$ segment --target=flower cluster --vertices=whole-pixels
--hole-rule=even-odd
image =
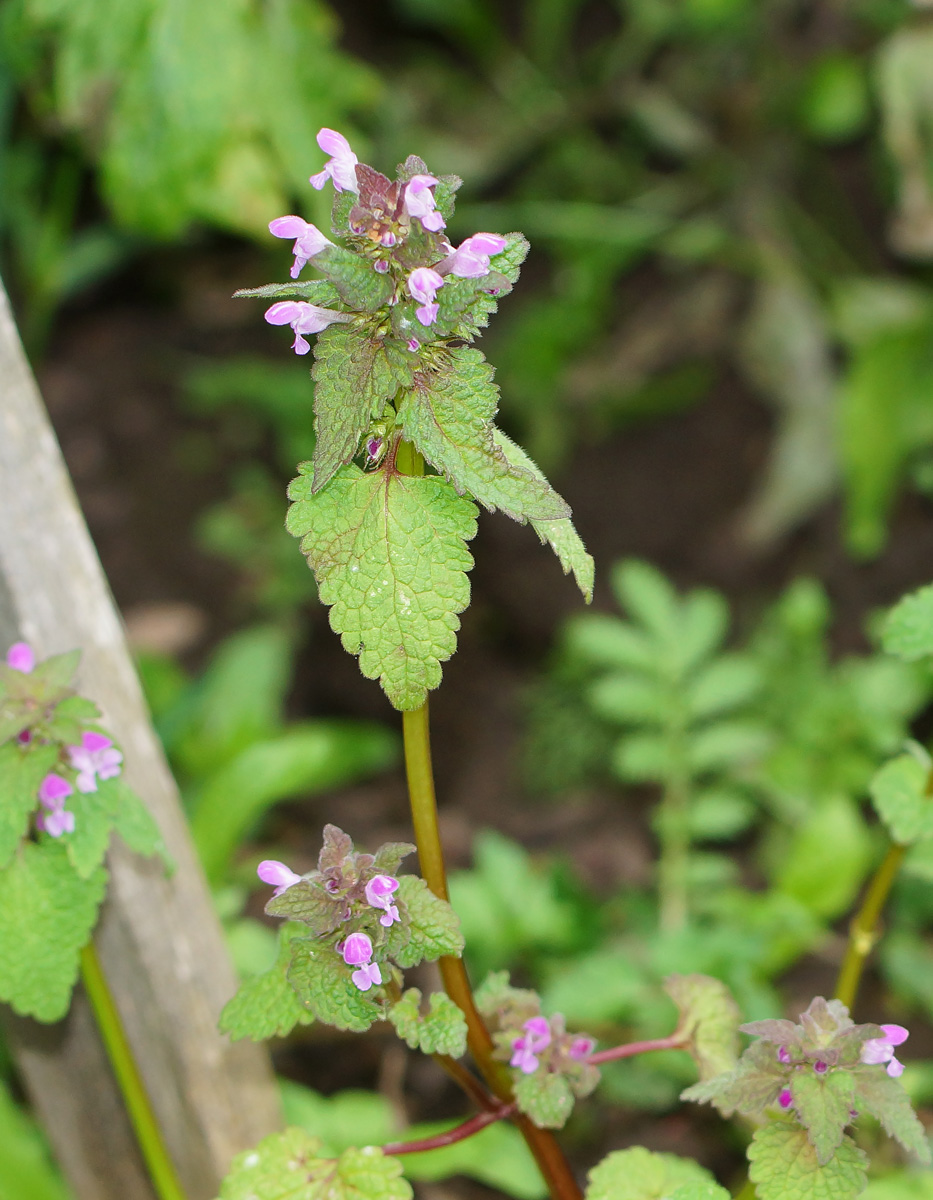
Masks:
[[[277,915],[290,915],[309,924],[316,936],[332,941],[335,953],[341,956],[345,964],[354,968],[350,979],[359,990],[365,991],[384,982],[382,970],[376,957],[384,957],[386,933],[403,920],[396,897],[400,887],[400,880],[383,867],[396,868],[401,859],[414,849],[408,844],[389,844],[374,855],[354,851],[349,837],[335,826],[329,824],[324,830],[324,845],[319,857],[317,870],[301,876],[278,860],[263,860],[256,869],[259,878],[276,889],[269,908]],[[283,897],[300,883],[303,889],[276,905],[275,897]]]
[[[528,1019],[522,1025],[523,1033],[512,1038],[509,1065],[517,1068],[524,1074],[532,1074],[539,1069],[543,1056],[547,1061],[547,1069],[561,1071],[564,1059],[584,1064],[595,1048],[595,1040],[589,1037],[573,1035],[565,1032],[562,1014],[555,1014],[549,1019],[539,1015]]]
[[[62,745],[62,760],[41,781],[37,794],[39,807],[35,819],[37,828],[55,838],[75,830],[75,814],[66,807],[67,800],[76,791],[85,794],[96,792],[100,782],[116,777],[122,772],[123,754],[114,747],[112,739],[94,730],[86,729],[81,732],[79,743]],[[10,646],[6,656],[6,666],[20,674],[31,676],[36,670],[36,659],[32,648],[24,641]],[[33,730],[27,726],[18,733],[17,740],[22,746],[29,746],[34,740]]]
[[[506,250],[506,239],[498,234],[476,233],[456,248],[442,235],[447,223],[438,207],[436,193],[441,180],[421,170],[394,182],[360,162],[342,134],[324,127],[317,136],[319,147],[331,156],[321,171],[308,180],[319,191],[330,178],[337,192],[354,194],[355,200],[346,217],[347,235],[379,275],[390,275],[394,286],[387,302],[391,308],[407,297],[416,302],[415,316],[426,330],[437,322],[439,307],[436,297],[448,278],[478,279],[491,275],[491,259]],[[306,354],[310,348],[303,335],[320,332],[333,323],[350,319],[348,313],[295,300],[273,304],[264,315],[271,324],[290,324],[296,335],[292,346],[297,354]],[[335,244],[311,223],[293,214],[275,218],[268,227],[274,236],[293,240],[292,278],[296,280],[305,266]],[[407,339],[408,350],[417,353],[422,343],[414,336]]]

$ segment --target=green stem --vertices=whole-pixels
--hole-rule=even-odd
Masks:
[[[669,778],[661,800],[658,823],[659,848],[658,877],[659,925],[662,931],[671,932],[683,929],[688,919],[688,882],[690,842],[689,827],[690,788],[686,773],[678,771]]]
[[[93,942],[82,948],[80,959],[83,985],[95,1016],[98,1027],[152,1182],[160,1200],[185,1200],[185,1196],[148,1097],[122,1023]]]
[[[866,960],[879,939],[878,924],[881,913],[899,869],[907,847],[893,842],[872,879],[861,905],[850,925],[848,945],[835,989],[835,996],[851,1010],[854,1004]]]
[[[446,873],[439,833],[429,738],[428,707],[426,702],[420,709],[403,713],[404,749],[413,827],[423,877],[431,890],[442,899],[448,900]],[[446,992],[462,1011],[467,1024],[469,1048],[479,1070],[491,1090],[506,1105],[514,1102],[509,1075],[504,1066],[493,1058],[493,1041],[474,1002],[471,986],[462,959],[444,955],[438,963]],[[582,1200],[582,1194],[559,1145],[552,1134],[535,1126],[526,1116],[519,1114],[515,1119],[543,1175],[553,1200]]]

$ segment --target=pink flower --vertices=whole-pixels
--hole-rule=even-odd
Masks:
[[[408,289],[413,299],[419,301],[421,305],[415,312],[422,325],[428,326],[436,321],[438,310],[438,306],[434,301],[437,290],[443,285],[444,281],[441,275],[431,268],[420,267],[412,271],[408,278]]]
[[[379,965],[371,962],[373,948],[371,939],[365,933],[357,932],[349,935],[342,944],[338,943],[338,949],[347,965],[359,968],[351,973],[351,980],[360,991],[367,991],[374,985],[381,984],[382,978]]]
[[[36,823],[38,828],[57,838],[66,832],[73,832],[75,825],[75,815],[64,807],[65,798],[73,793],[73,787],[65,778],[53,772],[46,775],[39,787],[38,796],[41,804],[47,811],[36,816]]]
[[[792,1094],[789,1088],[784,1088],[780,1093],[778,1099],[779,1105],[785,1110],[791,1107],[792,1103]]]
[[[398,879],[385,875],[376,875],[365,885],[365,893],[367,901],[371,906],[385,910],[380,919],[380,924],[387,928],[400,920],[397,906],[391,902],[391,896],[400,887]]]
[[[271,306],[265,313],[265,319],[268,323],[276,325],[290,324],[296,335],[292,347],[298,355],[303,355],[309,353],[310,345],[302,335],[318,333],[333,323],[347,320],[345,314],[324,308],[302,301],[287,300],[279,302]]]
[[[791,1056],[786,1046],[781,1045],[779,1048],[777,1054],[778,1060],[783,1064],[788,1064],[791,1060]]]
[[[382,984],[382,978],[379,965],[375,963],[367,963],[351,973],[351,980],[360,991],[368,991],[371,986]]]
[[[409,216],[418,218],[425,229],[435,232],[447,227],[442,215],[436,208],[436,202],[431,188],[438,183],[437,178],[429,175],[415,175],[406,186],[404,196],[404,206]]]
[[[869,1064],[886,1064],[887,1075],[898,1078],[903,1072],[904,1066],[894,1055],[894,1048],[907,1040],[910,1032],[905,1028],[895,1024],[880,1025],[885,1035],[881,1038],[869,1039],[863,1045],[861,1051],[861,1062]]]
[[[289,215],[274,219],[269,225],[269,230],[274,236],[282,238],[295,238],[293,249],[295,259],[290,272],[292,279],[297,278],[300,272],[309,260],[319,253],[326,247],[334,244],[314,225],[297,216]]]
[[[595,1047],[595,1043],[594,1039],[587,1037],[578,1037],[572,1041],[568,1051],[570,1058],[577,1060],[583,1060],[589,1057]]]
[[[506,245],[506,240],[503,236],[484,233],[478,233],[467,239],[440,264],[440,269],[443,274],[450,273],[462,278],[477,278],[487,275],[490,270],[490,257],[502,252]]]
[[[280,894],[296,883],[300,882],[302,877],[294,872],[284,864],[276,860],[264,860],[257,866],[257,875],[263,882],[275,886],[274,897]]]
[[[332,179],[335,189],[340,192],[346,191],[359,192],[356,176],[357,157],[352,151],[345,137],[336,131],[322,127],[317,136],[317,142],[321,149],[332,156],[318,174],[311,176],[309,181],[316,190],[323,188],[328,178]]]
[[[367,934],[360,932],[350,933],[339,948],[344,960],[347,965],[356,966],[367,963],[371,960],[373,951],[372,941]]]
[[[35,666],[35,654],[27,642],[17,642],[10,646],[6,656],[6,662],[9,667],[22,673],[31,673]]]
[[[523,1026],[527,1033],[525,1037],[519,1036],[512,1043],[513,1053],[509,1065],[519,1068],[524,1074],[532,1074],[539,1066],[538,1052],[546,1048],[551,1042],[550,1027],[545,1017],[534,1017],[525,1022]]]
[[[88,793],[97,791],[97,781],[115,777],[120,774],[123,757],[122,753],[113,747],[112,740],[104,735],[87,730],[82,736],[81,746],[68,746],[69,763],[78,773],[76,785],[79,792]]]

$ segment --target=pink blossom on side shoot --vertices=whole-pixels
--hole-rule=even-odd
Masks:
[[[6,664],[11,668],[25,674],[31,673],[35,666],[35,656],[31,647],[26,642],[18,642],[9,647],[6,657]]]
[[[422,325],[428,326],[436,320],[439,306],[434,302],[436,293],[444,282],[443,278],[431,268],[419,267],[412,271],[408,278],[408,290],[413,299],[419,302],[422,307],[416,308],[416,314]]]
[[[549,1025],[545,1017],[534,1017],[525,1022],[523,1027],[526,1031],[526,1036],[519,1036],[512,1043],[513,1053],[509,1065],[519,1068],[524,1074],[532,1074],[539,1066],[538,1053],[551,1043],[551,1035]]]
[[[782,1109],[787,1109],[791,1107],[792,1103],[792,1094],[789,1088],[785,1088],[779,1093],[778,1102]]]
[[[429,175],[415,175],[405,187],[404,206],[410,217],[418,218],[425,229],[435,232],[445,228],[446,224],[440,212],[436,210],[436,202],[431,188],[438,183],[437,178]]]
[[[359,192],[359,187],[356,176],[357,157],[352,151],[345,137],[339,133],[325,127],[320,130],[317,136],[317,141],[320,148],[332,156],[325,165],[322,171],[310,177],[309,181],[316,190],[322,189],[329,177],[333,182],[338,193],[344,191]]]
[[[904,1066],[894,1055],[894,1048],[907,1040],[910,1032],[905,1028],[895,1024],[880,1025],[885,1034],[882,1038],[870,1039],[863,1044],[861,1051],[861,1062],[869,1064],[886,1064],[887,1075],[898,1078],[903,1072]]]
[[[284,864],[276,860],[264,860],[257,866],[257,875],[262,881],[275,887],[274,897],[279,895],[294,884],[300,882],[302,877],[294,872]]]
[[[367,991],[374,985],[381,984],[382,980],[379,965],[371,962],[373,950],[371,939],[366,934],[358,932],[350,934],[338,948],[346,964],[359,968],[351,973],[352,982],[360,991]]]
[[[290,325],[296,334],[292,347],[298,355],[303,355],[309,353],[310,345],[302,335],[318,333],[333,323],[347,320],[345,315],[336,311],[325,309],[307,302],[287,300],[279,302],[271,306],[264,315],[267,322],[276,325]]]
[[[442,274],[450,273],[463,278],[480,278],[490,273],[490,257],[502,252],[506,245],[506,240],[503,236],[486,233],[478,233],[467,239],[440,264],[439,268]]]
[[[57,838],[66,832],[73,832],[75,824],[74,814],[64,808],[65,798],[73,793],[73,787],[66,779],[55,773],[48,773],[40,785],[38,793],[39,800],[46,812],[37,815],[36,822],[38,828]]]
[[[596,1043],[593,1038],[585,1037],[580,1037],[573,1040],[568,1051],[569,1055],[572,1059],[580,1061],[588,1058],[595,1048]]]
[[[78,773],[76,785],[79,792],[88,793],[97,791],[98,779],[103,780],[115,777],[120,774],[123,757],[121,752],[113,747],[112,740],[104,735],[87,730],[82,736],[81,746],[68,746],[69,763]]]
[[[297,278],[306,263],[328,246],[334,245],[316,226],[293,214],[274,219],[269,225],[269,230],[274,236],[282,238],[294,238],[293,252],[296,257],[290,272],[292,279]]]
[[[366,884],[365,893],[367,901],[371,906],[385,910],[380,919],[380,924],[387,928],[400,920],[399,912],[397,906],[391,902],[391,896],[399,887],[399,881],[392,877],[384,875],[377,875]]]

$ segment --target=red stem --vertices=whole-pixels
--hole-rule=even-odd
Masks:
[[[515,1103],[500,1105],[493,1111],[479,1113],[461,1124],[448,1130],[433,1136],[409,1142],[390,1143],[382,1146],[383,1154],[394,1156],[443,1148],[472,1136],[496,1121],[510,1117],[516,1111]]]
[[[671,1049],[684,1049],[683,1035],[676,1033],[664,1038],[652,1039],[625,1044],[591,1054],[586,1060],[589,1064],[594,1065],[629,1057],[649,1051]]]

